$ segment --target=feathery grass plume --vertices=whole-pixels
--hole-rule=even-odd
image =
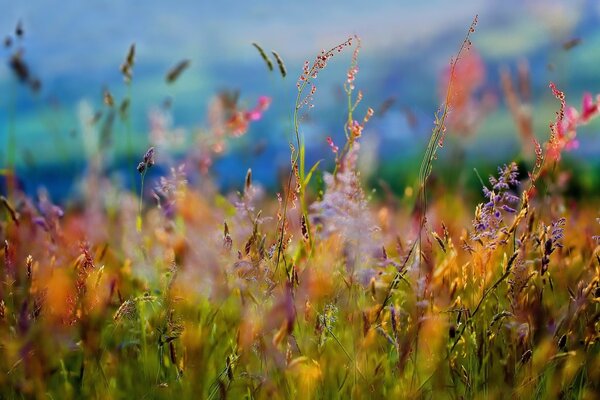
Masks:
[[[356,98],[352,97],[355,87],[354,83],[359,70],[358,65],[358,58],[361,47],[361,40],[356,34],[353,38],[355,43],[350,65],[347,72],[346,79],[343,86],[347,97],[347,117],[344,126],[344,131],[346,138],[346,142],[343,148],[340,152],[336,151],[337,146],[333,146],[329,139],[328,142],[330,146],[336,155],[333,175],[336,176],[341,163],[346,154],[350,152],[356,140],[362,136],[362,132],[366,124],[374,114],[373,109],[369,107],[361,123],[354,119],[354,112],[362,100],[363,96],[362,91],[359,90]]]
[[[542,277],[548,269],[550,261],[550,255],[558,248],[563,248],[562,242],[565,222],[567,220],[563,217],[555,221],[549,226],[547,226],[542,223],[540,227],[541,232],[540,237],[540,241],[542,249],[541,273]]]
[[[417,201],[413,212],[419,220],[418,240],[414,241],[409,252],[409,256],[418,256],[420,261],[422,234],[426,223],[427,205],[427,197],[426,192],[427,182],[432,170],[433,162],[436,158],[438,149],[443,146],[443,141],[446,130],[445,123],[446,118],[450,110],[450,103],[456,65],[461,59],[463,52],[467,51],[471,45],[471,36],[475,31],[478,20],[478,15],[476,15],[473,20],[457,53],[450,63],[450,73],[446,95],[445,102],[435,114],[434,126],[421,165],[419,173]],[[388,304],[392,297],[392,293],[397,287],[402,280],[405,270],[401,270],[396,273],[387,290],[384,300],[379,308],[377,315],[377,321],[380,317],[382,312]],[[418,251],[413,250],[419,247]]]
[[[310,235],[310,223],[308,217],[308,208],[305,199],[305,181],[306,177],[305,166],[305,146],[304,142],[301,138],[299,129],[300,125],[300,117],[299,112],[303,106],[312,106],[311,102],[316,90],[313,80],[317,78],[319,72],[325,68],[329,60],[337,53],[339,53],[347,47],[352,45],[352,37],[325,52],[323,49],[311,65],[309,61],[305,61],[302,73],[297,82],[298,93],[294,107],[293,120],[293,133],[296,144],[295,148],[290,141],[291,155],[291,164],[287,184],[287,190],[283,202],[282,219],[280,228],[277,248],[276,265],[276,270],[278,269],[283,249],[288,205],[292,191],[293,176],[298,175],[297,184],[299,188],[299,194],[301,210],[307,224],[307,231],[309,236],[308,245],[310,248],[312,244],[312,238]],[[308,94],[303,93],[310,86],[310,90]]]
[[[179,62],[168,71],[165,77],[165,81],[170,84],[174,83],[179,77],[189,66],[191,62],[190,60],[186,59]]]
[[[319,238],[335,237],[347,247],[346,254],[346,264],[348,275],[352,278],[354,273],[361,274],[365,271],[357,270],[359,266],[368,265],[368,260],[375,250],[379,248],[379,242],[375,238],[378,229],[370,212],[367,200],[360,182],[360,174],[357,170],[356,165],[360,146],[356,143],[343,159],[342,165],[336,176],[326,173],[323,178],[325,182],[325,189],[321,200],[314,202],[310,208],[311,212],[310,217],[314,225],[319,227]],[[308,224],[303,224],[303,231],[308,237]]]
[[[460,61],[464,52],[468,51],[471,45],[470,35],[475,32],[475,28],[478,21],[478,16],[476,15],[473,20],[461,45],[455,57],[450,61],[450,74],[444,103],[440,110],[437,111],[435,115],[434,127],[421,166],[419,174],[419,201],[421,210],[421,214],[425,217],[427,204],[426,189],[427,181],[432,170],[433,162],[436,158],[438,148],[442,147],[446,131],[445,122],[451,108],[451,95],[453,92],[453,88],[456,66]]]
[[[523,306],[522,302],[524,290],[528,287],[530,280],[535,274],[530,270],[529,265],[521,256],[515,263],[514,267],[512,268],[511,275],[508,281],[509,288],[508,293],[511,308],[514,314]]]
[[[135,62],[135,43],[132,43],[129,48],[124,63],[121,64],[120,70],[123,76],[126,83],[128,84],[132,81],[133,69]]]
[[[137,307],[135,301],[132,299],[128,299],[121,304],[115,313],[113,317],[114,321],[116,322],[120,321],[124,319],[131,320],[135,319],[137,315]]]
[[[280,73],[283,78],[285,78],[287,74],[287,71],[284,63],[282,59],[278,53],[276,51],[272,50],[272,53],[275,59],[279,69]]]
[[[113,107],[114,105],[114,99],[108,88],[105,88],[103,91],[103,101],[105,105],[109,107]]]
[[[257,44],[258,43],[253,42],[252,45],[255,47],[266,64],[269,71],[272,71],[273,69],[273,64],[269,57],[268,56],[262,48],[262,47]]]
[[[135,50],[135,43],[132,43],[130,46],[126,59],[126,62],[125,62],[128,67],[131,68],[134,66]]]

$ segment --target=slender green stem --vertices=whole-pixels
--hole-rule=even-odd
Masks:
[[[356,360],[351,356],[337,337],[333,332],[330,327],[326,324],[325,326],[328,332],[339,346],[342,350],[345,355],[348,359],[350,361],[354,364],[354,368],[357,373],[358,371],[358,373],[363,380],[367,381],[366,377],[365,377],[356,364]]]
[[[146,170],[144,170],[141,175],[141,185],[139,201],[139,206],[137,219],[136,223],[137,231],[141,233],[143,217],[142,219],[143,209],[143,203],[144,187],[144,183],[146,172]]]
[[[133,191],[135,191],[135,172],[133,168],[135,167],[135,162],[133,158],[134,154],[133,144],[132,137],[133,133],[131,116],[132,102],[132,83],[128,81],[127,86],[127,91],[126,100],[129,102],[127,116],[125,121],[126,129],[126,147],[125,158],[127,167],[131,172],[131,185]]]

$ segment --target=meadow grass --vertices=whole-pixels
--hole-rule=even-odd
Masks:
[[[362,119],[354,117],[363,94],[355,92],[360,41],[357,36],[319,54],[312,65],[307,62],[298,83],[298,94],[293,113],[290,169],[279,194],[266,194],[248,171],[238,194],[227,197],[214,189],[208,173],[212,160],[268,108],[270,98],[260,98],[255,108],[242,109],[233,93],[221,93],[210,106],[211,134],[202,136],[182,166],[172,166],[169,175],[148,184],[147,170],[167,158],[158,148],[139,149],[140,193],[119,187],[102,175],[102,157],[94,158],[86,177],[87,187],[81,205],[64,211],[43,191],[34,199],[14,188],[1,198],[0,323],[0,398],[272,398],[542,398],[593,399],[600,395],[600,225],[594,200],[571,201],[565,194],[561,154],[574,146],[576,128],[598,114],[598,102],[585,100],[581,113],[574,114],[566,105],[565,95],[550,83],[558,111],[545,143],[530,142],[531,162],[508,162],[485,181],[481,176],[482,193],[475,208],[465,196],[430,181],[446,132],[446,119],[452,108],[456,67],[470,48],[475,19],[450,66],[447,87],[416,182],[397,202],[372,199],[365,189],[357,166],[363,130],[374,112],[369,108]],[[346,142],[339,147],[329,138],[333,169],[322,173],[321,191],[312,191],[310,183],[321,164],[307,168],[299,114],[308,110],[316,90],[314,79],[336,52],[354,48],[344,88],[347,96]],[[121,70],[130,85],[134,54],[133,45]],[[172,83],[188,64],[183,62],[165,76]],[[273,51],[282,78],[287,74],[281,57]],[[268,66],[274,68],[267,53],[254,43]],[[187,177],[203,177],[200,184],[192,184]],[[104,94],[110,108],[116,100]],[[152,184],[150,197],[143,189]]]

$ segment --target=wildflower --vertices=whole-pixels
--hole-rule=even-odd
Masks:
[[[542,225],[542,230],[543,252],[541,270],[542,276],[547,271],[550,261],[549,257],[554,252],[556,248],[562,248],[562,242],[564,227],[566,220],[565,218],[560,218],[549,226]]]
[[[59,220],[64,216],[64,212],[60,207],[53,204],[50,199],[47,191],[43,188],[38,191],[39,201],[38,206],[41,215],[33,218],[33,222],[47,232],[51,234],[52,239],[55,240],[60,231],[60,227]]]
[[[318,73],[326,67],[329,60],[333,57],[336,52],[340,53],[345,47],[352,46],[353,37],[327,51],[323,49],[311,65],[308,60],[305,61],[302,73],[298,79],[297,86],[299,92],[299,96],[303,93],[306,86],[310,86],[309,94],[302,99],[299,97],[296,103],[296,110],[300,110],[304,105],[309,106],[316,91],[316,87],[312,81],[318,77]]]
[[[572,150],[578,148],[579,143],[576,137],[576,132],[577,128],[586,124],[592,119],[598,115],[600,111],[600,95],[598,95],[595,103],[590,93],[585,93],[582,99],[581,113],[573,107],[567,106],[564,93],[556,88],[555,84],[551,82],[550,87],[554,95],[560,102],[560,107],[555,122],[550,124],[551,134],[548,151],[549,156],[555,160],[559,160],[562,150]]]
[[[158,184],[154,189],[154,196],[158,203],[158,207],[162,209],[164,214],[168,218],[174,218],[177,207],[177,201],[182,197],[188,182],[187,179],[185,169],[185,165],[181,164],[178,168],[171,167],[171,177],[161,177]]]
[[[374,112],[372,108],[368,108],[368,109],[361,123],[355,120],[348,122],[347,128],[350,133],[351,140],[355,140],[362,136],[362,133],[364,129],[365,125],[370,119],[373,116]],[[361,94],[359,91],[359,97]]]
[[[356,165],[358,154],[359,146],[356,142],[348,153],[344,154],[340,163],[340,168],[335,176],[328,173],[324,174],[325,191],[321,200],[314,203],[310,207],[312,211],[311,215],[312,221],[315,225],[321,225],[320,234],[326,237],[337,235],[344,240],[346,250],[346,258],[349,262],[347,269],[349,273],[354,273],[354,266],[367,264],[367,259],[373,250],[380,248],[373,234],[378,230],[373,222],[373,218],[368,206],[368,202],[360,182],[360,175],[356,170]]]
[[[256,105],[252,110],[234,110],[227,122],[227,127],[235,138],[243,135],[247,132],[250,122],[261,120],[263,113],[270,107],[271,99],[267,96],[260,96]]]
[[[361,46],[361,42],[357,35],[353,36],[356,40],[357,44],[354,50],[349,70],[347,72],[347,79],[345,85],[347,90],[354,90],[354,82],[359,69],[358,68],[358,56]]]
[[[243,111],[235,111],[227,123],[228,128],[232,131],[233,136],[237,137],[245,134],[248,129],[249,123],[248,119]]]
[[[138,164],[137,169],[140,174],[143,174],[150,168],[155,164],[154,155],[155,151],[154,147],[150,147],[145,154],[142,161]]]
[[[582,105],[581,120],[585,123],[589,122],[591,118],[597,115],[600,110],[600,94],[597,98],[596,103],[593,102],[592,96],[589,92],[585,92],[582,101]]]
[[[329,146],[334,154],[337,154],[339,151],[339,147],[336,145],[334,143],[331,137],[329,135],[326,139]]]
[[[271,103],[271,99],[267,96],[260,96],[255,107],[247,113],[247,118],[251,121],[257,121],[261,119],[262,115],[269,107]]]
[[[520,198],[509,192],[509,188],[518,186],[518,169],[514,162],[509,165],[505,165],[498,168],[498,178],[490,176],[489,181],[492,186],[491,189],[484,185],[482,191],[488,202],[479,204],[476,209],[474,224],[475,231],[471,239],[484,242],[491,248],[495,248],[498,243],[498,233],[504,231],[502,213],[516,213],[516,209],[510,205],[517,204]]]

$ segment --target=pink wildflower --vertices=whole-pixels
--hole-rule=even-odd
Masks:
[[[582,100],[582,108],[580,112],[573,107],[567,107],[564,93],[557,89],[552,81],[549,85],[554,95],[561,103],[557,116],[556,121],[550,125],[551,133],[548,152],[551,157],[556,160],[560,160],[560,154],[563,149],[568,151],[579,148],[579,143],[576,137],[576,131],[578,127],[586,124],[593,118],[599,114],[600,108],[600,97],[599,95],[595,104],[591,94],[585,93]]]
[[[249,126],[249,122],[257,121],[261,119],[263,113],[267,110],[272,100],[266,96],[261,96],[258,101],[256,106],[253,109],[245,111],[238,110],[234,111],[227,122],[227,126],[233,135],[237,137],[245,134]]]
[[[339,150],[339,147],[335,145],[331,137],[329,136],[328,135],[327,140],[328,144],[334,154],[337,154]]]

